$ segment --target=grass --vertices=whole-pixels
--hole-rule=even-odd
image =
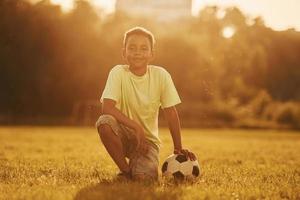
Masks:
[[[188,199],[300,199],[300,134],[296,132],[258,130],[254,131],[244,130],[214,130],[186,129],[182,131],[184,146],[192,150],[198,157],[202,175],[195,183],[184,183],[177,185],[162,179],[157,184],[125,183],[113,181],[117,169],[101,144],[95,129],[91,128],[51,127],[0,127],[0,199],[106,199],[110,200],[123,199],[170,199],[175,200]],[[172,151],[172,141],[167,129],[162,129],[160,134],[163,144],[160,154],[161,163]]]

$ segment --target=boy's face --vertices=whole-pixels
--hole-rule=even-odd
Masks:
[[[132,35],[128,37],[126,46],[123,49],[123,57],[132,68],[142,68],[147,66],[149,62],[153,57],[153,52],[151,48],[151,44],[149,40],[146,36],[142,35]]]

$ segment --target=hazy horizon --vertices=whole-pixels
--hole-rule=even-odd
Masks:
[[[261,16],[267,26],[275,30],[279,31],[288,29],[293,28],[300,32],[300,14],[300,12],[297,11],[300,10],[300,1],[294,0],[288,0],[283,3],[282,0],[224,0],[193,0],[193,6],[191,11],[194,16],[205,6],[214,5],[223,8],[235,6],[239,8],[244,13],[248,16],[252,18],[259,16]],[[114,12],[114,6],[116,0],[88,0],[96,7],[104,9],[105,12],[110,13]],[[60,4],[65,11],[70,10],[72,6],[74,0],[49,0],[55,4]],[[33,2],[37,2],[40,0],[28,0]]]

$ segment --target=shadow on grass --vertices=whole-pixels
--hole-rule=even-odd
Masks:
[[[102,199],[109,200],[118,200],[122,199],[139,200],[141,199],[146,200],[158,199],[169,200],[179,200],[182,195],[182,189],[175,185],[166,185],[162,183],[150,183],[128,182],[124,182],[107,180],[103,180],[97,184],[88,186],[80,190],[75,196],[74,200],[98,200]]]

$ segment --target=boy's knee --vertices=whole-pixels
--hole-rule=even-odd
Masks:
[[[98,127],[102,124],[113,124],[117,123],[116,119],[111,115],[105,114],[101,115],[100,116],[96,122],[95,125],[98,130]]]
[[[109,137],[114,135],[112,128],[111,129],[110,125],[106,124],[100,124],[98,127],[98,133],[101,138],[105,137]]]
[[[111,126],[117,126],[117,122],[115,118],[111,115],[110,115],[104,114],[106,115],[101,115],[98,119],[95,125],[99,133],[102,131],[102,132],[106,131],[110,131],[113,127]]]

